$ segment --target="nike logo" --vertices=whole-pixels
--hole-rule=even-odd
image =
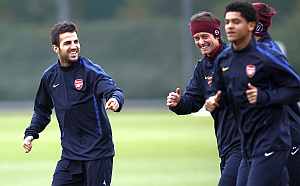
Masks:
[[[267,152],[265,153],[264,154],[265,157],[272,156],[270,155],[274,154],[274,151],[268,153]]]
[[[55,88],[60,85],[59,82],[58,84],[55,84],[51,87]]]
[[[230,67],[222,67],[222,71],[224,72],[230,69],[228,68]]]
[[[298,146],[298,149],[297,147],[293,147],[292,150],[291,155],[294,155],[300,150]]]

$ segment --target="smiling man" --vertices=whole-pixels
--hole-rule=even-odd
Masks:
[[[115,82],[105,73],[101,67],[93,63],[89,59],[80,56],[80,43],[78,38],[76,25],[69,22],[55,24],[51,31],[51,39],[53,51],[57,54],[58,59],[56,63],[49,67],[44,73],[41,79],[38,91],[35,98],[34,111],[30,125],[25,131],[23,146],[27,154],[32,150],[32,141],[39,138],[39,133],[42,132],[50,121],[52,110],[54,107],[61,132],[61,138],[62,152],[61,159],[58,163],[53,177],[52,186],[109,186],[111,181],[112,170],[114,151],[114,146],[112,140],[112,133],[110,123],[106,111],[108,109],[116,112],[120,111],[124,101],[122,90],[117,87]],[[103,101],[106,100],[105,107]]]
[[[178,87],[175,92],[170,92],[167,98],[167,105],[170,109],[172,111],[179,115],[188,114],[199,111],[204,104],[206,99],[211,93],[211,87],[214,82],[213,75],[216,64],[215,61],[218,55],[226,48],[225,44],[221,40],[220,23],[219,19],[209,12],[204,11],[191,16],[190,29],[195,45],[199,50],[203,57],[197,64],[195,69],[194,74],[186,88],[186,91],[181,96],[181,92]],[[238,129],[231,110],[230,105],[226,99],[221,100],[218,108],[211,114],[214,119],[214,125],[218,148],[221,161],[220,165],[221,175],[218,186],[232,186],[236,184],[237,173],[241,158],[240,147],[240,139]]]

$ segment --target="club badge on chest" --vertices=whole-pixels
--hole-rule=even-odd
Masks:
[[[83,79],[75,79],[74,81],[74,85],[77,90],[81,90],[83,86]]]
[[[246,66],[246,73],[249,78],[250,78],[254,77],[256,70],[256,69],[255,65],[250,64]]]

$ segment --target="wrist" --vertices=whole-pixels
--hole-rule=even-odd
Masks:
[[[268,104],[269,100],[269,96],[268,96],[267,92],[260,89],[258,89],[257,92],[257,104],[261,105],[265,105]]]

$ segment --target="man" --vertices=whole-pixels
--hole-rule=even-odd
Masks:
[[[192,16],[190,22],[190,30],[196,46],[198,47],[203,57],[197,64],[192,78],[186,88],[185,94],[181,95],[181,91],[178,87],[175,92],[171,92],[167,97],[167,105],[174,113],[181,115],[199,111],[203,105],[206,99],[211,93],[211,87],[214,82],[213,78],[212,78],[215,67],[215,60],[219,53],[224,50],[225,46],[221,39],[220,26],[220,22],[212,13],[203,11]],[[219,154],[221,161],[220,165],[221,175],[219,182],[219,186],[236,186],[237,171],[241,160],[240,147],[240,139],[237,126],[227,100],[221,100],[220,106],[212,114],[214,121],[215,132],[217,139]]]
[[[273,41],[268,31],[272,23],[272,17],[277,13],[275,9],[272,7],[264,3],[256,2],[257,3],[252,3],[253,6],[256,11],[257,15],[257,24],[255,29],[254,34],[257,40],[258,41],[263,43],[269,47],[270,48],[281,53],[285,53],[278,45],[278,44]]]
[[[64,185],[75,186],[106,186],[110,185],[112,172],[114,149],[112,138],[111,127],[105,110],[108,109],[116,112],[120,111],[124,101],[122,90],[117,87],[115,82],[105,73],[101,67],[93,63],[89,59],[80,56],[80,45],[77,33],[76,25],[70,22],[65,22],[54,25],[51,31],[51,39],[53,51],[57,54],[58,58],[57,62],[48,68],[43,74],[38,91],[35,98],[34,111],[30,125],[25,131],[25,135],[23,145],[27,154],[32,148],[32,141],[39,138],[39,133],[42,132],[49,122],[53,107],[55,110],[58,121],[61,133],[61,138],[62,152],[61,159],[58,163],[53,177],[52,186],[60,186]],[[106,103],[104,108],[104,98]]]
[[[288,163],[288,170],[290,179],[289,184],[291,186],[296,186],[300,185],[299,171],[300,169],[300,152],[298,152],[300,148],[300,129],[299,131],[300,123],[300,110],[298,105],[296,102],[293,104],[291,104],[287,107],[289,115],[288,114],[291,125],[292,149],[289,156]],[[251,3],[256,11],[257,15],[257,20],[258,22],[254,34],[257,40],[257,41],[278,52],[286,54],[273,40],[270,35],[268,31],[271,25],[273,16],[276,15],[276,10],[268,4],[262,3],[256,2],[258,3]]]
[[[242,2],[231,2],[226,8],[225,13],[225,29],[228,40],[232,43],[231,47],[220,54],[217,61],[218,65],[215,75],[217,88],[222,90],[233,105],[234,114],[238,123],[241,137],[242,151],[242,160],[239,169],[237,186],[262,186],[271,185],[284,186],[288,184],[288,176],[286,166],[290,148],[290,130],[287,120],[287,112],[284,106],[300,99],[300,78],[291,67],[287,65],[286,58],[278,53],[263,45],[257,43],[253,37],[253,33],[256,26],[256,11],[250,3]],[[206,103],[207,109],[211,111],[215,109],[218,101],[215,96],[211,96]]]

